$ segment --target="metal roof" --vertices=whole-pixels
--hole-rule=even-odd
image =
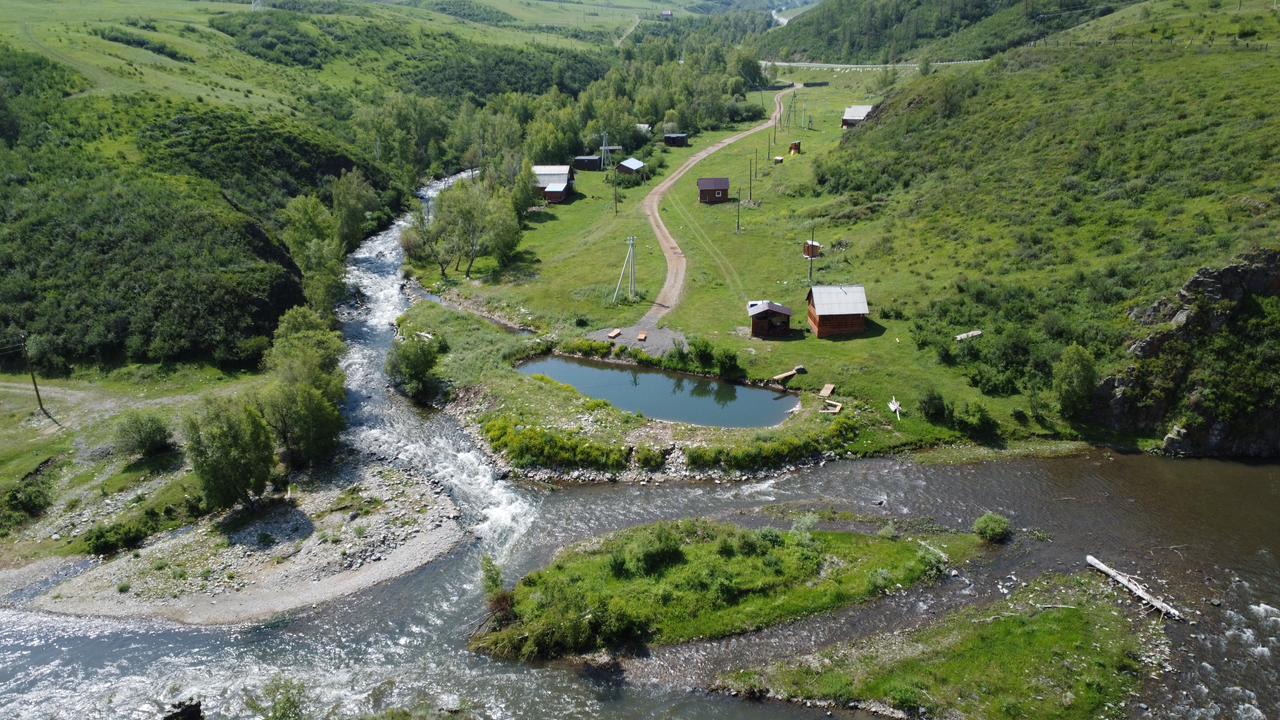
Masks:
[[[749,316],[753,316],[768,311],[777,312],[789,316],[793,314],[791,308],[769,300],[758,300],[754,301],[749,301],[747,305],[747,311]]]
[[[535,176],[536,185],[540,188],[550,189],[553,185],[568,185],[571,181],[571,165],[541,165],[532,167],[532,171]]]
[[[598,155],[582,155],[578,156],[575,156],[574,160],[599,160],[602,158]]]
[[[689,135],[686,133],[665,133],[663,138],[669,138],[686,137]]]
[[[699,178],[697,181],[697,186],[699,190],[728,190],[730,186],[729,178]]]
[[[557,183],[546,186],[545,190],[549,192],[566,192],[568,186],[564,183]]]
[[[869,310],[866,298],[865,289],[862,285],[849,285],[847,286],[816,286],[811,288],[807,298],[812,304],[819,316],[828,315],[869,315]]]
[[[846,108],[842,119],[859,121],[864,120],[876,106],[870,105],[854,105]]]
[[[645,167],[645,163],[633,157],[622,161],[619,165],[633,171],[639,171]]]

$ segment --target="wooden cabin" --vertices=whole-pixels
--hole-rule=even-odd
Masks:
[[[802,153],[801,146],[801,141],[791,141],[789,148],[789,153],[793,155],[798,155]]]
[[[864,121],[876,106],[868,105],[855,105],[846,108],[842,117],[842,128],[848,129],[854,127]]]
[[[812,240],[806,240],[804,244],[803,253],[806,258],[817,258],[822,256],[822,245]]]
[[[689,145],[687,133],[667,133],[663,135],[663,141],[666,146],[673,147],[686,147]]]
[[[699,192],[699,202],[709,204],[721,203],[729,200],[730,178],[700,178],[696,181]]]
[[[808,311],[808,323],[817,338],[824,338],[858,334],[864,331],[869,310],[864,287],[860,284],[846,286],[816,286],[811,288],[807,295]]]
[[[602,158],[598,155],[584,155],[582,156],[576,156],[573,161],[573,169],[579,171],[598,171],[602,170]]]
[[[665,21],[673,19],[673,10],[662,10],[660,13],[660,19]]]
[[[536,185],[541,192],[545,201],[551,205],[565,201],[573,192],[573,168],[569,165],[534,165],[532,169]]]
[[[747,310],[751,324],[751,336],[763,338],[786,336],[791,332],[790,322],[792,314],[791,308],[768,300],[748,301]]]
[[[617,164],[616,171],[622,174],[640,174],[644,172],[646,168],[645,163],[633,157],[630,157]]]

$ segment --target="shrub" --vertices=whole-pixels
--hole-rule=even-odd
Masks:
[[[610,446],[590,441],[576,435],[567,435],[533,427],[516,426],[509,418],[501,417],[484,422],[483,429],[486,437],[495,450],[505,453],[514,466],[521,467],[580,467],[612,471],[625,469],[630,455],[630,447]]]
[[[560,344],[558,348],[562,353],[590,357],[607,357],[611,355],[614,349],[613,344],[603,341],[597,341],[581,338],[566,341]]]
[[[921,415],[932,423],[942,425],[950,425],[952,420],[952,408],[945,400],[942,394],[935,389],[931,388],[924,393],[918,404],[918,409]]]
[[[666,461],[666,452],[662,449],[646,447],[640,447],[635,450],[634,456],[636,461],[639,466],[647,470],[655,472],[663,468]]]
[[[186,425],[189,452],[194,470],[199,479],[206,506],[211,509],[227,508],[239,501],[247,502],[263,493],[276,461],[269,429],[258,411],[251,406],[230,401],[206,400],[202,414],[187,418]]]
[[[1091,405],[1093,392],[1098,381],[1093,356],[1084,347],[1074,344],[1064,350],[1058,362],[1053,368],[1053,388],[1058,400],[1062,414],[1066,417],[1078,419],[1087,413]]]
[[[435,385],[431,372],[439,358],[436,347],[430,342],[417,338],[410,338],[393,344],[386,363],[386,371],[389,379],[407,395],[415,400],[422,401],[428,399],[434,393]]]
[[[667,524],[658,524],[638,534],[628,542],[623,550],[627,571],[632,575],[656,575],[670,567],[685,561],[680,540]]]
[[[141,545],[152,532],[152,528],[148,527],[146,521],[119,521],[105,525],[97,525],[85,533],[84,541],[89,552],[94,555],[114,555],[122,550],[135,548]]]
[[[984,540],[990,543],[998,543],[1003,542],[1011,536],[1011,527],[1008,519],[998,514],[987,512],[975,520],[973,527],[974,533]]]
[[[115,441],[118,448],[128,453],[152,456],[172,448],[172,433],[165,420],[158,414],[135,410],[123,413],[115,425]]]

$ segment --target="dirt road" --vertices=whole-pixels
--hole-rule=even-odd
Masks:
[[[637,328],[655,328],[658,322],[678,304],[683,293],[686,271],[686,260],[680,247],[661,217],[661,205],[667,194],[686,173],[704,159],[716,152],[740,140],[770,127],[781,117],[784,96],[796,89],[792,88],[775,95],[775,111],[769,120],[747,130],[724,139],[694,154],[653,189],[644,199],[641,206],[657,239],[666,259],[667,271],[665,282],[651,308],[637,324]]]

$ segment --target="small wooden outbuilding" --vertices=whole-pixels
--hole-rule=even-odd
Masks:
[[[600,171],[602,168],[602,158],[598,155],[583,155],[581,156],[576,156],[573,161],[573,169],[581,171]]]
[[[875,106],[869,105],[855,105],[846,108],[842,117],[842,128],[849,128],[854,127],[864,121],[873,110]]]
[[[751,336],[762,338],[784,336],[790,333],[791,308],[768,300],[748,301],[747,310],[751,323]]]
[[[822,245],[812,240],[806,240],[804,244],[803,253],[806,258],[819,258],[822,254]]]
[[[686,147],[689,145],[687,133],[667,133],[663,135],[663,141],[666,146],[675,147]]]
[[[629,157],[616,165],[616,171],[623,174],[638,174],[643,172],[646,167],[645,163],[633,157]]]
[[[869,310],[866,298],[865,289],[862,285],[848,285],[846,286],[816,286],[811,288],[807,295],[808,311],[808,324],[818,338],[857,334],[864,331]]]
[[[700,178],[697,182],[699,193],[699,199],[700,203],[712,204],[725,202],[729,200],[730,178]]]
[[[673,10],[662,10],[660,13],[660,18],[663,20],[671,20],[673,17]]]

